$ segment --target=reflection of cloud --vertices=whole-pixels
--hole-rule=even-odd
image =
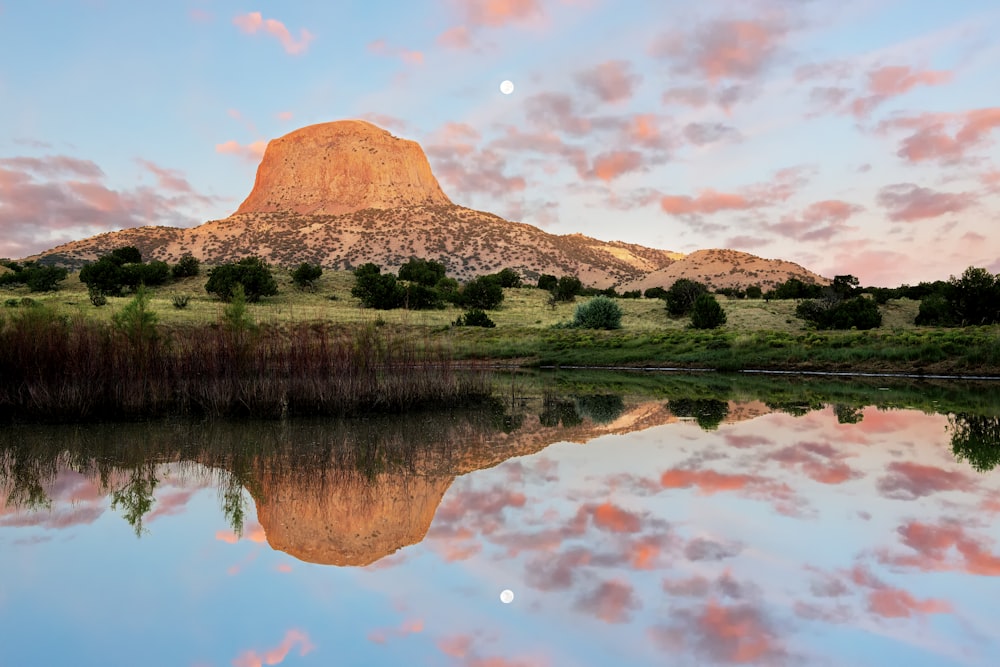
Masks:
[[[739,554],[744,547],[738,543],[730,543],[726,544],[709,539],[699,537],[689,542],[684,551],[685,556],[690,560],[697,561],[715,561],[733,557]]]
[[[632,533],[640,531],[640,520],[639,516],[631,512],[622,509],[608,502],[606,502],[594,508],[593,515],[593,519],[594,523],[597,527],[607,531],[616,532]]]
[[[284,661],[290,651],[298,645],[300,656],[304,656],[315,648],[305,632],[295,629],[289,629],[278,646],[260,653],[253,650],[248,650],[232,661],[233,667],[262,667],[266,665],[275,665]]]
[[[878,480],[877,489],[886,497],[905,500],[911,500],[937,492],[954,490],[969,491],[975,487],[975,479],[961,472],[944,470],[934,466],[928,466],[910,462],[893,462],[888,465],[888,474]]]
[[[763,610],[751,604],[742,604],[727,606],[710,601],[701,610],[683,610],[675,615],[676,622],[672,625],[655,626],[649,630],[650,639],[665,652],[674,653],[686,649],[714,662],[734,664],[752,663],[779,664],[786,660],[787,654],[777,637],[777,632]]]
[[[911,567],[925,571],[956,570],[984,576],[1000,576],[1000,555],[992,553],[982,541],[970,536],[962,525],[953,522],[943,521],[937,525],[916,521],[910,521],[896,529],[903,543],[917,553],[914,554],[893,555],[884,550],[879,553],[879,560],[884,563],[900,567]]]

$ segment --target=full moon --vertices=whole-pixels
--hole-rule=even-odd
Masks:
[[[513,592],[508,589],[504,589],[500,595],[500,599],[503,603],[508,604],[513,600],[514,596]]]
[[[508,95],[512,93],[514,89],[514,84],[509,80],[504,80],[500,85],[500,90],[503,94]]]

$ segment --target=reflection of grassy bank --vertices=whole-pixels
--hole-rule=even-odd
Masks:
[[[81,318],[69,320],[41,308],[28,308],[0,326],[0,418],[31,420],[131,419],[176,414],[267,417],[397,411],[420,406],[458,404],[485,399],[489,389],[482,373],[455,373],[444,348],[424,339],[399,336],[373,326],[358,326],[349,330],[322,324],[303,324],[283,329],[222,326],[163,328],[136,319],[135,326],[114,326]]]
[[[545,330],[527,328],[516,330],[463,331],[453,337],[455,353],[467,358],[527,358],[533,365],[650,366],[668,366],[715,369],[725,371],[746,369],[909,372],[933,374],[954,373],[1000,375],[1000,328],[994,326],[947,330],[921,330],[821,332],[753,331],[591,331],[567,329]]]

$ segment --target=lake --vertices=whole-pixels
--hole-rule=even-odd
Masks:
[[[562,372],[497,378],[497,398],[488,408],[355,419],[3,427],[0,446],[0,665],[236,665],[428,665],[486,667],[645,665],[995,665],[1000,651],[1000,478],[992,469],[1000,458],[1000,386],[994,385],[647,374]]]

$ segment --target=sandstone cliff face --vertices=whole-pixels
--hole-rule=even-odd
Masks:
[[[415,142],[398,138],[384,130],[364,121],[348,120],[314,125],[299,129],[270,142],[259,165],[253,190],[237,210],[236,214],[283,212],[313,215],[338,215],[364,209],[387,209],[420,204],[431,205],[452,204],[441,189],[420,146]]]

